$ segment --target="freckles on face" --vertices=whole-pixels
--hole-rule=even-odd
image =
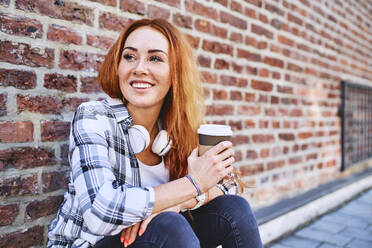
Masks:
[[[137,29],[130,34],[125,42],[118,70],[119,82],[121,91],[128,104],[135,107],[144,107],[161,106],[162,103],[171,86],[170,78],[169,57],[169,46],[168,41],[164,35],[158,31],[150,27],[145,26]]]

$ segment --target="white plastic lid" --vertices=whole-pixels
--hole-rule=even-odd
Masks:
[[[233,134],[233,133],[230,126],[226,125],[210,124],[203,124],[202,126],[201,124],[197,132],[200,134],[214,136],[232,136]]]

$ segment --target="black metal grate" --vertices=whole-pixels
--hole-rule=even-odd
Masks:
[[[342,171],[352,166],[357,163],[372,157],[372,87],[363,86],[346,82],[342,82],[342,102],[340,111],[342,120]]]

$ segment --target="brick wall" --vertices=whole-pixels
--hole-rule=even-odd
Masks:
[[[317,186],[338,176],[341,163],[340,148],[340,120],[336,113],[340,102],[340,81],[345,80],[361,84],[372,84],[372,21],[371,17],[372,5],[371,1],[335,0],[287,0],[160,0],[156,1],[132,0],[0,0],[0,247],[24,247],[45,245],[47,227],[54,215],[66,188],[68,166],[67,159],[69,125],[73,112],[80,103],[104,97],[96,82],[97,69],[108,49],[129,21],[144,17],[163,17],[177,25],[187,34],[196,53],[204,83],[208,121],[229,124],[235,129],[234,142],[238,167],[248,188],[244,195],[255,209]]]

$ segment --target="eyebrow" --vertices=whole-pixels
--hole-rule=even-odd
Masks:
[[[162,50],[160,49],[150,49],[149,48],[148,53],[152,53],[159,52],[163,53],[168,56],[168,54]],[[126,48],[127,49],[137,52],[138,50],[138,49],[133,47],[127,46],[129,47],[125,47],[123,50],[123,52]]]

